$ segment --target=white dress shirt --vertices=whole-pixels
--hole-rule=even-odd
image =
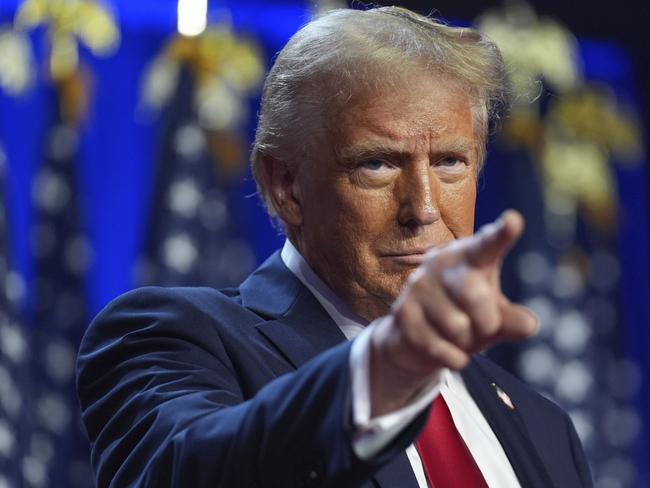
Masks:
[[[396,411],[377,417],[371,418],[369,382],[369,342],[375,322],[369,324],[355,313],[316,275],[293,245],[286,239],[281,255],[283,262],[296,277],[308,288],[341,330],[348,340],[356,339],[352,346],[350,360],[351,371],[353,420],[360,435],[355,438],[352,448],[361,459],[369,459],[379,452],[441,393],[448,406],[456,428],[471,453],[489,488],[521,487],[501,445],[482,413],[467,390],[461,375],[457,372],[446,369],[442,370],[437,381],[427,387],[407,405]],[[421,460],[415,446],[407,447],[406,453],[420,488],[428,487]]]

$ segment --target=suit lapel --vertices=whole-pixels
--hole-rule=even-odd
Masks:
[[[493,430],[504,450],[523,488],[550,488],[554,486],[529,436],[528,431],[518,411],[510,408],[498,397],[493,378],[482,368],[475,358],[462,372],[462,376],[470,393]]]
[[[243,305],[248,308],[269,319],[258,324],[256,328],[276,346],[293,366],[297,368],[318,354],[346,340],[345,336],[311,293],[286,267],[277,251],[255,272],[240,287]]]
[[[269,320],[256,324],[257,329],[280,350],[285,357],[296,369],[320,353],[346,340],[344,334],[312,294],[288,269],[282,261],[279,252],[276,252],[241,285],[240,290],[243,305]],[[419,488],[406,453],[402,453],[375,474],[374,481],[379,488]]]
[[[293,366],[297,368],[318,354],[346,340],[345,336],[309,291],[305,288],[299,295],[294,305],[280,318],[259,324],[256,328],[271,341],[283,354]]]

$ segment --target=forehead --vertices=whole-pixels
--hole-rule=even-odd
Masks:
[[[442,77],[426,76],[419,76],[408,79],[404,83],[379,87],[354,97],[353,101],[342,106],[338,111],[333,122],[332,143],[337,150],[343,151],[352,146],[388,145],[399,150],[401,145],[405,151],[411,147],[423,144],[454,144],[460,150],[478,149],[478,142],[474,125],[471,101],[467,92],[459,83]]]

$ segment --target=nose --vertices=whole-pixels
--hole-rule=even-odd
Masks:
[[[440,218],[438,203],[440,190],[438,179],[427,161],[402,168],[402,173],[398,187],[400,204],[398,220],[401,225],[414,228],[432,224]]]

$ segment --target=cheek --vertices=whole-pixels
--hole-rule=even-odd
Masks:
[[[445,189],[441,192],[440,209],[446,224],[456,237],[464,237],[472,234],[474,226],[474,215],[476,199],[476,188],[475,181],[472,179]]]
[[[345,191],[338,187],[332,186],[330,192],[322,192],[313,198],[308,199],[307,218],[305,222],[304,231],[312,245],[328,248],[328,255],[335,256],[347,267],[353,266],[355,261],[360,260],[360,254],[365,253],[367,242],[371,240],[373,221],[376,217],[363,198]]]
[[[372,241],[392,227],[394,199],[389,191],[361,191],[355,188],[349,191],[342,191],[331,200],[331,207],[327,210],[332,212],[340,227],[342,232],[349,232],[355,235],[355,241]]]

